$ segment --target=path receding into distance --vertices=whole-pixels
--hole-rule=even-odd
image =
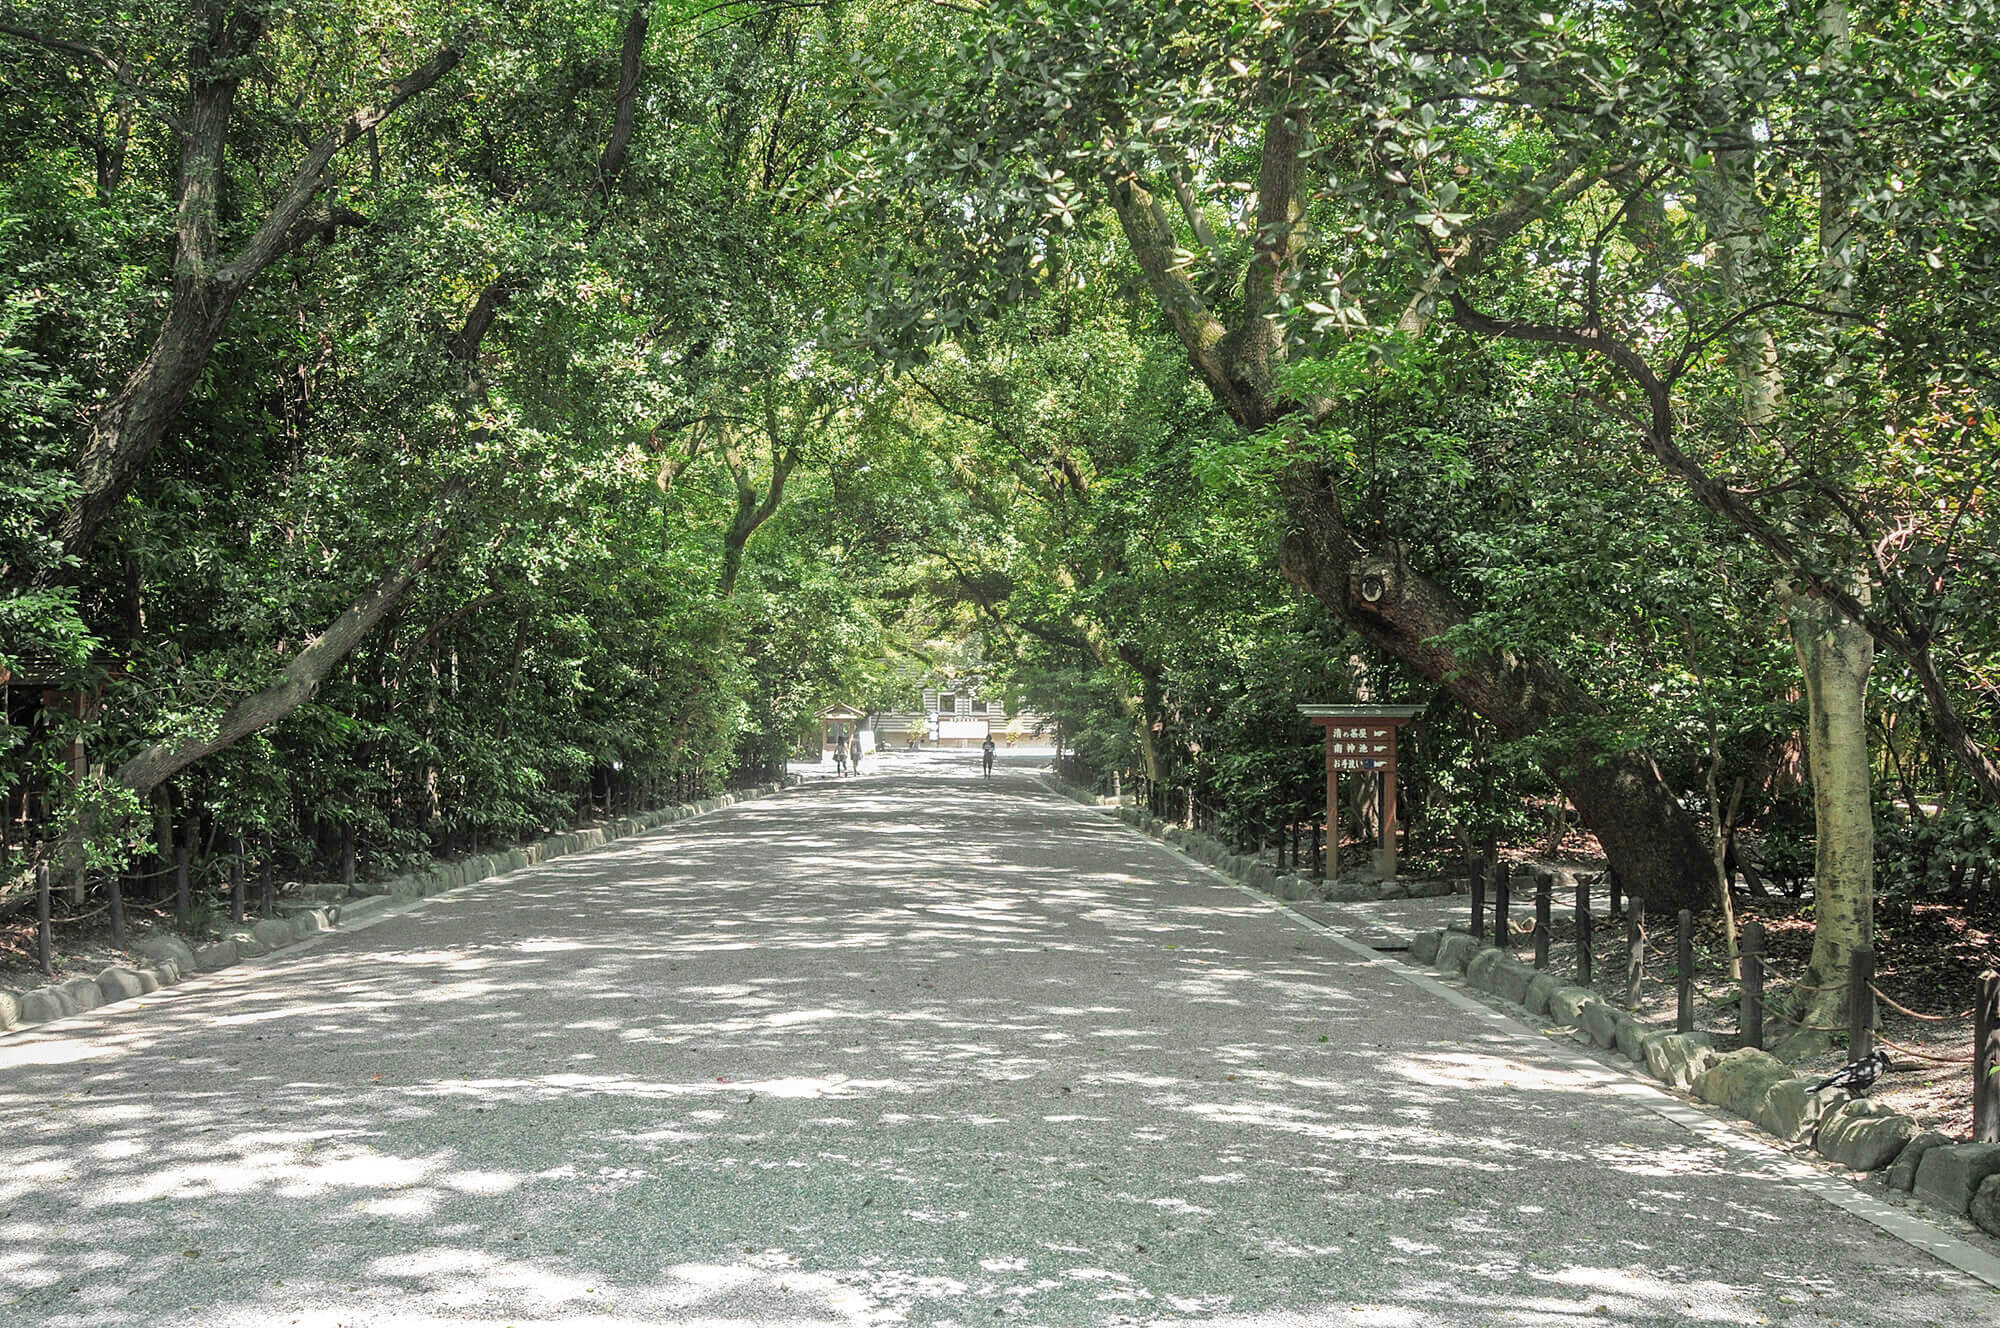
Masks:
[[[126,1325],[807,1325],[1198,1322],[1240,1325],[1756,1324],[1949,1326],[2000,1323],[2000,1296],[1793,1186],[1747,1175],[1750,1164],[1621,1097],[1602,1093],[1549,1043],[1494,1033],[1445,1000],[1011,769],[984,785],[971,758],[809,786],[461,891],[278,957],[0,1041],[0,1324],[120,1328]]]

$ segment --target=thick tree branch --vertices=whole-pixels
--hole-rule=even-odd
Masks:
[[[1110,180],[1110,200],[1135,257],[1175,331],[1207,386],[1233,417],[1243,420],[1258,414],[1261,405],[1234,380],[1223,345],[1228,329],[1202,298],[1187,275],[1179,253],[1178,242],[1151,193],[1133,175]]]
[[[0,23],[0,34],[101,66],[122,85],[133,86],[129,67],[105,49],[92,43],[52,36],[10,24]]]
[[[1414,339],[1423,336],[1433,318],[1438,296],[1445,281],[1461,279],[1477,271],[1500,246],[1542,216],[1583,193],[1600,178],[1595,172],[1577,173],[1586,157],[1581,149],[1574,149],[1545,172],[1523,185],[1506,205],[1460,232],[1451,248],[1439,256],[1431,272],[1409,300],[1397,323],[1397,331]]]
[[[1310,114],[1302,107],[1281,107],[1272,112],[1266,123],[1260,161],[1253,254],[1243,284],[1241,321],[1225,344],[1231,376],[1267,402],[1275,398],[1276,373],[1283,356],[1280,317],[1288,295],[1288,287],[1304,248],[1304,209],[1299,190],[1299,157],[1310,135]]]
[[[1638,431],[1647,451],[1685,485],[1698,502],[1764,547],[1804,591],[1826,602],[1912,666],[1944,741],[1989,800],[2000,806],[2000,765],[1970,736],[1936,666],[1927,640],[1915,637],[1859,598],[1841,579],[1818,567],[1791,536],[1753,510],[1733,488],[1719,481],[1677,445],[1670,387],[1635,348],[1597,328],[1580,329],[1489,317],[1476,311],[1458,294],[1450,296],[1456,323],[1474,334],[1564,346],[1599,354],[1624,372],[1641,391],[1648,404],[1648,416]]]
[[[337,153],[380,125],[410,100],[432,87],[462,60],[462,52],[446,46],[419,68],[387,85],[385,99],[379,106],[358,108],[341,123],[315,143],[297,169],[285,193],[252,238],[218,275],[226,284],[246,285],[287,248],[287,237],[325,183],[325,170]]]
[[[642,67],[642,59],[650,23],[650,6],[642,5],[635,8],[628,18],[621,49],[619,89],[615,101],[613,129],[598,164],[599,180],[607,203],[611,200],[616,181],[624,169],[635,130],[637,95]]]
[[[275,681],[229,706],[211,732],[155,744],[120,765],[113,777],[143,798],[159,785],[192,763],[278,721],[308,701],[334,669],[408,592],[420,576],[444,551],[448,542],[447,520],[442,516],[420,540],[414,555],[389,571],[339,615],[326,630],[288,663]]]
[[[261,32],[256,20],[239,13],[212,16],[211,34],[191,51],[189,111],[183,129],[181,196],[176,221],[178,248],[173,295],[150,351],[96,418],[78,458],[79,495],[65,513],[60,532],[66,552],[81,556],[138,477],[148,456],[168,432],[222,335],[237,300],[261,271],[296,243],[320,225],[303,220],[333,155],[444,75],[461,57],[449,48],[391,87],[391,95],[383,107],[359,110],[313,146],[285,194],[241,251],[225,265],[215,266],[214,248],[230,110],[243,60]]]

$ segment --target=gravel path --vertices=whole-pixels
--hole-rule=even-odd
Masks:
[[[1750,1162],[1633,1105],[1536,1040],[1512,1038],[1090,811],[1047,794],[1017,768],[984,785],[964,760],[882,756],[863,780],[828,781],[478,886],[282,956],[0,1042],[0,1325],[779,1325],[1201,1322],[1250,1326],[1581,1324],[1971,1325],[2000,1319],[2000,1296],[1796,1188],[1746,1177]]]

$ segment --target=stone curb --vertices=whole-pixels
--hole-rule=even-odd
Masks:
[[[738,793],[726,793],[694,803],[621,818],[600,825],[547,837],[527,845],[449,863],[385,881],[358,884],[352,897],[329,901],[325,886],[317,886],[276,915],[230,928],[220,940],[195,946],[171,932],[146,938],[138,947],[150,963],[142,967],[112,966],[92,978],[79,978],[22,992],[0,990],[0,1034],[35,1026],[174,985],[190,974],[216,971],[299,943],[320,932],[370,917],[401,901],[422,898],[575,853],[590,851],[626,837],[799,785],[801,778],[788,775],[785,779]]]
[[[1482,946],[1469,934],[1445,930],[1419,933],[1408,953],[1436,956],[1427,966],[1448,974],[1462,974],[1468,985],[1504,998],[1577,1033],[1600,1048],[1617,1051],[1667,1085],[1727,1111],[1792,1144],[1809,1146],[1819,1155],[1851,1171],[1873,1173],[1874,1179],[1976,1223],[1985,1232],[2000,1236],[2000,1145],[1965,1143],[1920,1128],[1912,1119],[1836,1089],[1811,1094],[1808,1081],[1793,1076],[1788,1066],[1763,1051],[1748,1048],[1718,1055],[1706,1033],[1681,1034],[1637,1019],[1583,988],[1562,985],[1494,946]]]
[[[1449,881],[1413,883],[1423,888],[1412,892],[1410,882],[1323,882],[1293,873],[1279,873],[1270,865],[1236,853],[1220,841],[1199,832],[1168,824],[1134,807],[1117,802],[1070,784],[1049,771],[1036,777],[1055,793],[1085,805],[1114,812],[1123,823],[1189,855],[1207,866],[1259,892],[1286,901],[1364,902],[1390,898],[1433,897],[1454,893]]]

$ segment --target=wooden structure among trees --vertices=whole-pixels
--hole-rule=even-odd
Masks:
[[[819,752],[823,760],[830,754],[836,741],[845,744],[856,730],[861,729],[867,717],[866,713],[851,706],[835,705],[822,710],[819,715],[820,733]],[[873,742],[864,744],[872,750]]]
[[[1330,865],[1337,863],[1339,836],[1339,783],[1342,772],[1380,777],[1380,842],[1376,863],[1377,873],[1386,879],[1396,876],[1397,790],[1397,731],[1424,710],[1422,706],[1409,706],[1304,704],[1298,707],[1301,713],[1324,730],[1326,756],[1328,849]]]

